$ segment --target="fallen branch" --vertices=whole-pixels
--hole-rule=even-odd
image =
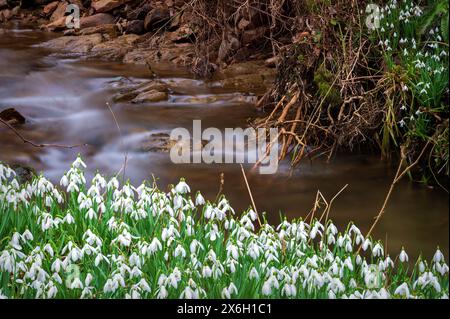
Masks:
[[[27,139],[16,130],[12,125],[0,118],[0,122],[6,126],[18,137],[23,141],[23,143],[29,144],[35,147],[40,148],[48,147],[65,148],[70,149],[78,147],[86,146],[89,145],[85,143],[83,144],[69,145],[53,144],[49,144],[43,143],[39,144]]]

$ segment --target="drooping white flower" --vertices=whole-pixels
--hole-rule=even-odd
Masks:
[[[402,263],[410,261],[409,260],[409,258],[404,249],[403,248],[399,256],[399,259]]]
[[[190,188],[188,184],[183,180],[185,179],[181,179],[179,183],[175,186],[175,191],[180,194],[183,194],[190,193]]]
[[[410,291],[408,286],[407,283],[404,283],[397,287],[394,293],[394,294],[402,296],[408,298],[410,297]]]

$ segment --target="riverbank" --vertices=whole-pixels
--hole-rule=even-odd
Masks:
[[[216,80],[223,87],[253,93],[258,97],[257,107],[265,113],[261,118],[254,119],[252,125],[260,127],[276,127],[280,130],[281,158],[290,157],[294,166],[310,156],[332,158],[336,153],[357,150],[377,150],[384,158],[396,160],[403,157],[403,163],[414,164],[410,177],[425,184],[444,188],[449,176],[448,132],[448,22],[445,18],[448,7],[444,1],[417,4],[411,0],[398,4],[393,0],[380,8],[381,25],[372,31],[364,14],[365,2],[331,3],[327,1],[288,0],[277,4],[267,1],[243,2],[238,6],[221,1],[133,1],[129,0],[57,1],[36,0],[23,1],[21,7],[16,6],[19,1],[2,0],[0,23],[20,22],[65,35],[42,45],[49,48],[110,60],[115,60],[142,65],[152,75],[161,63],[184,66],[197,77]],[[65,11],[69,4],[76,4],[80,9],[80,29],[67,29]],[[154,100],[164,99],[166,93],[153,89],[144,97]]]

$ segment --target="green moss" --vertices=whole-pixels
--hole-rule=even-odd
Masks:
[[[334,87],[332,85],[334,78],[333,74],[322,65],[316,71],[314,75],[314,82],[318,89],[317,96],[321,98],[325,98],[325,103],[334,106],[339,106],[342,102],[341,93]]]

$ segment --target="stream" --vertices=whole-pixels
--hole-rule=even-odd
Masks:
[[[194,79],[186,70],[163,64],[156,71],[159,78],[173,89],[168,102],[137,104],[112,102],[112,97],[124,81],[141,82],[149,79],[149,71],[143,66],[93,60],[44,49],[37,45],[56,35],[26,29],[0,30],[0,110],[13,107],[26,117],[27,123],[17,129],[23,136],[37,143],[49,143],[69,145],[88,143],[86,147],[69,149],[59,148],[38,148],[23,143],[8,129],[0,126],[0,161],[10,164],[17,163],[35,168],[55,183],[68,168],[77,154],[81,153],[88,167],[87,178],[98,170],[105,174],[116,174],[121,168],[127,153],[125,177],[135,184],[156,177],[159,187],[164,189],[184,176],[193,190],[200,190],[207,199],[214,200],[219,190],[220,173],[224,173],[224,192],[236,211],[247,209],[251,202],[238,164],[172,164],[168,153],[143,151],[141,145],[152,133],[170,133],[171,129],[178,127],[192,129],[192,120],[202,119],[202,127],[231,128],[246,127],[248,119],[262,116],[250,102],[255,98],[251,95],[232,91]],[[289,218],[305,217],[313,206],[318,189],[329,200],[347,183],[347,188],[333,203],[329,217],[340,227],[345,227],[352,220],[364,233],[369,229],[382,204],[394,175],[396,167],[380,160],[379,155],[338,155],[329,163],[319,160],[305,161],[292,172],[288,162],[282,162],[275,175],[262,175],[250,172],[251,165],[245,165],[249,182],[258,211],[266,211],[269,222],[278,223],[282,214]],[[417,256],[421,253],[428,258],[432,256],[437,246],[448,256],[449,238],[449,199],[444,191],[412,183],[405,178],[395,189],[384,216],[374,232],[375,237],[386,240],[388,253],[396,257],[403,245],[410,256]],[[108,106],[108,101],[120,127],[120,133]]]

